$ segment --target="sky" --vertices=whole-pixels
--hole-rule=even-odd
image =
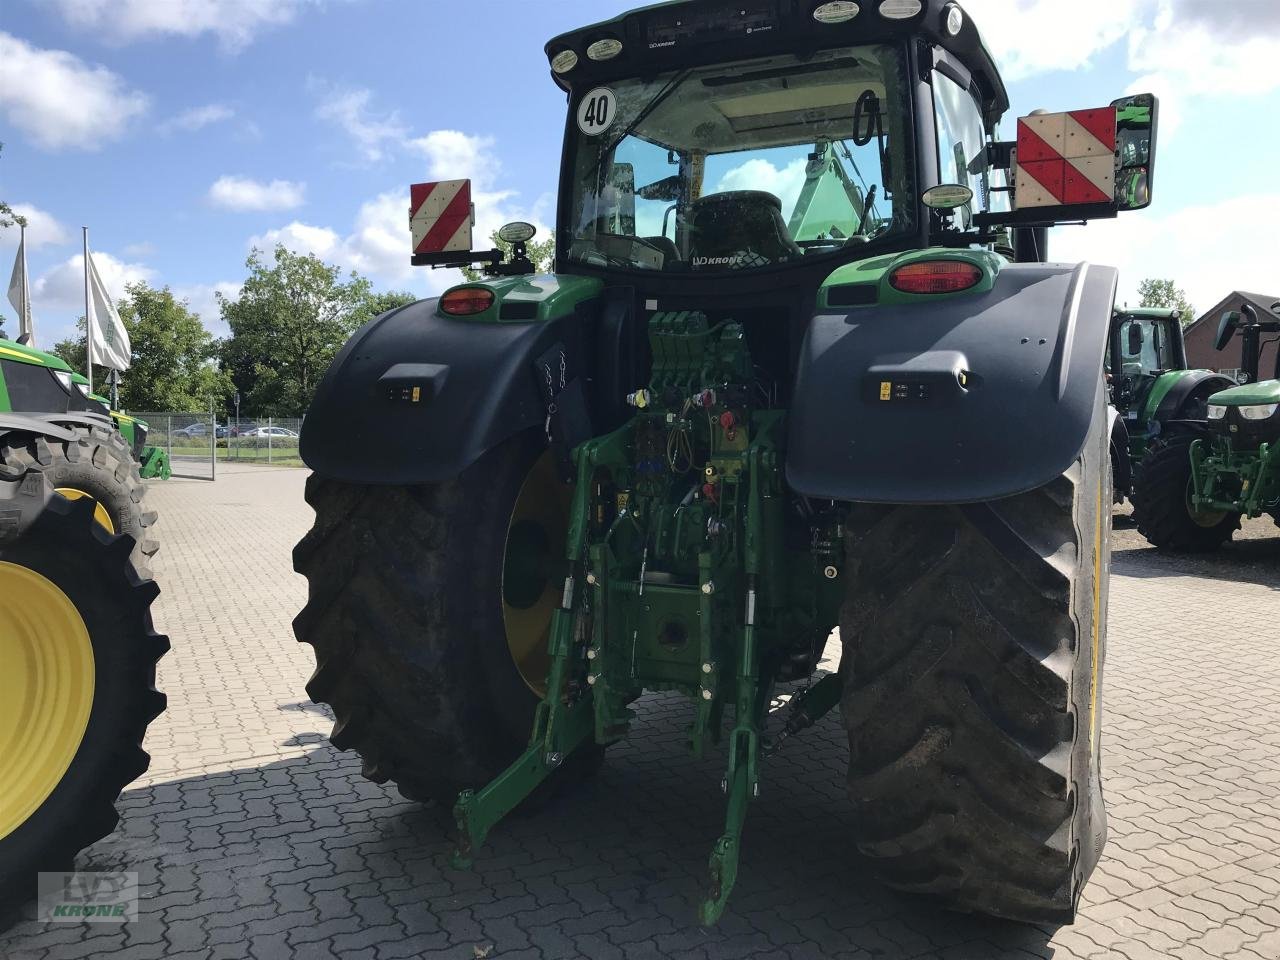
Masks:
[[[250,249],[280,243],[368,276],[378,285],[431,296],[457,280],[456,273],[408,267],[407,201],[410,182],[471,177],[477,206],[477,239],[510,219],[552,224],[565,99],[549,77],[542,45],[554,34],[615,15],[637,4],[613,0],[3,0],[0,9],[0,196],[28,218],[28,252],[38,344],[46,347],[71,333],[84,305],[80,226],[88,225],[95,263],[114,296],[134,279],[169,286],[198,312],[213,334],[223,335],[214,293],[236,296]],[[1172,277],[1204,311],[1234,288],[1280,296],[1280,259],[1274,235],[1280,220],[1280,126],[1269,122],[1280,102],[1280,4],[1274,0],[961,0],[1001,64],[1014,103],[1004,133],[1019,114],[1100,106],[1128,93],[1155,92],[1163,112],[1153,207],[1112,221],[1054,230],[1050,257],[1119,266],[1122,300],[1135,304],[1137,283],[1145,277]],[[7,279],[17,242],[17,229],[0,230],[0,280]],[[17,314],[0,302],[11,335]]]

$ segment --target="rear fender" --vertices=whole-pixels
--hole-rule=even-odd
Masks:
[[[1069,469],[1082,451],[1099,411],[1104,354],[1117,283],[1115,269],[1085,264],[1017,264],[1003,267],[990,290],[974,294],[820,314],[811,322],[802,347],[789,434],[787,479],[796,492],[819,499],[917,504],[974,502],[1012,496],[1045,485]]]
[[[382,484],[416,484],[449,480],[505,439],[547,420],[547,408],[534,373],[534,361],[559,344],[565,347],[570,371],[580,371],[585,354],[582,319],[595,311],[596,300],[580,300],[557,317],[526,322],[483,322],[440,315],[434,299],[421,301],[380,316],[362,327],[338,354],[318,389],[301,432],[300,453],[305,463],[317,473],[351,483]]]

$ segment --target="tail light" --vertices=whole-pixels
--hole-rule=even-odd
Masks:
[[[439,311],[447,315],[456,316],[470,316],[484,312],[493,306],[495,299],[494,293],[486,288],[470,287],[463,287],[451,290],[444,294],[439,301]]]
[[[984,279],[984,272],[977,266],[966,261],[947,260],[918,262],[902,266],[892,271],[889,276],[889,283],[895,290],[915,294],[944,294],[965,291],[977,285]]]

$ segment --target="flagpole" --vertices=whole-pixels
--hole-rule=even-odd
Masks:
[[[35,348],[29,292],[29,276],[27,270],[27,265],[25,243],[25,218],[19,223],[20,229],[20,248],[22,259],[22,314],[19,319],[19,326],[20,336],[24,333],[28,334],[26,341],[28,346]]]
[[[83,246],[84,280],[86,318],[86,357],[88,388],[88,393],[92,394],[93,390],[93,318],[90,301],[89,257],[88,242],[88,227],[83,225]]]

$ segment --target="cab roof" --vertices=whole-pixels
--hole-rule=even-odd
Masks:
[[[846,23],[830,24],[818,22],[813,14],[826,0],[671,0],[632,10],[614,18],[562,34],[545,45],[549,61],[568,50],[577,55],[577,65],[563,73],[552,73],[554,81],[568,92],[627,77],[645,76],[691,66],[814,49],[869,43],[901,42],[914,36],[926,39],[959,61],[968,70],[988,123],[996,122],[1009,108],[1008,94],[998,70],[973,20],[956,0],[920,0],[920,12],[904,19],[890,19],[878,13],[881,0],[861,0],[859,13]],[[588,49],[601,40],[618,41],[622,49],[610,59],[599,62],[588,57]],[[945,24],[953,6],[965,12],[958,35],[950,36]]]

